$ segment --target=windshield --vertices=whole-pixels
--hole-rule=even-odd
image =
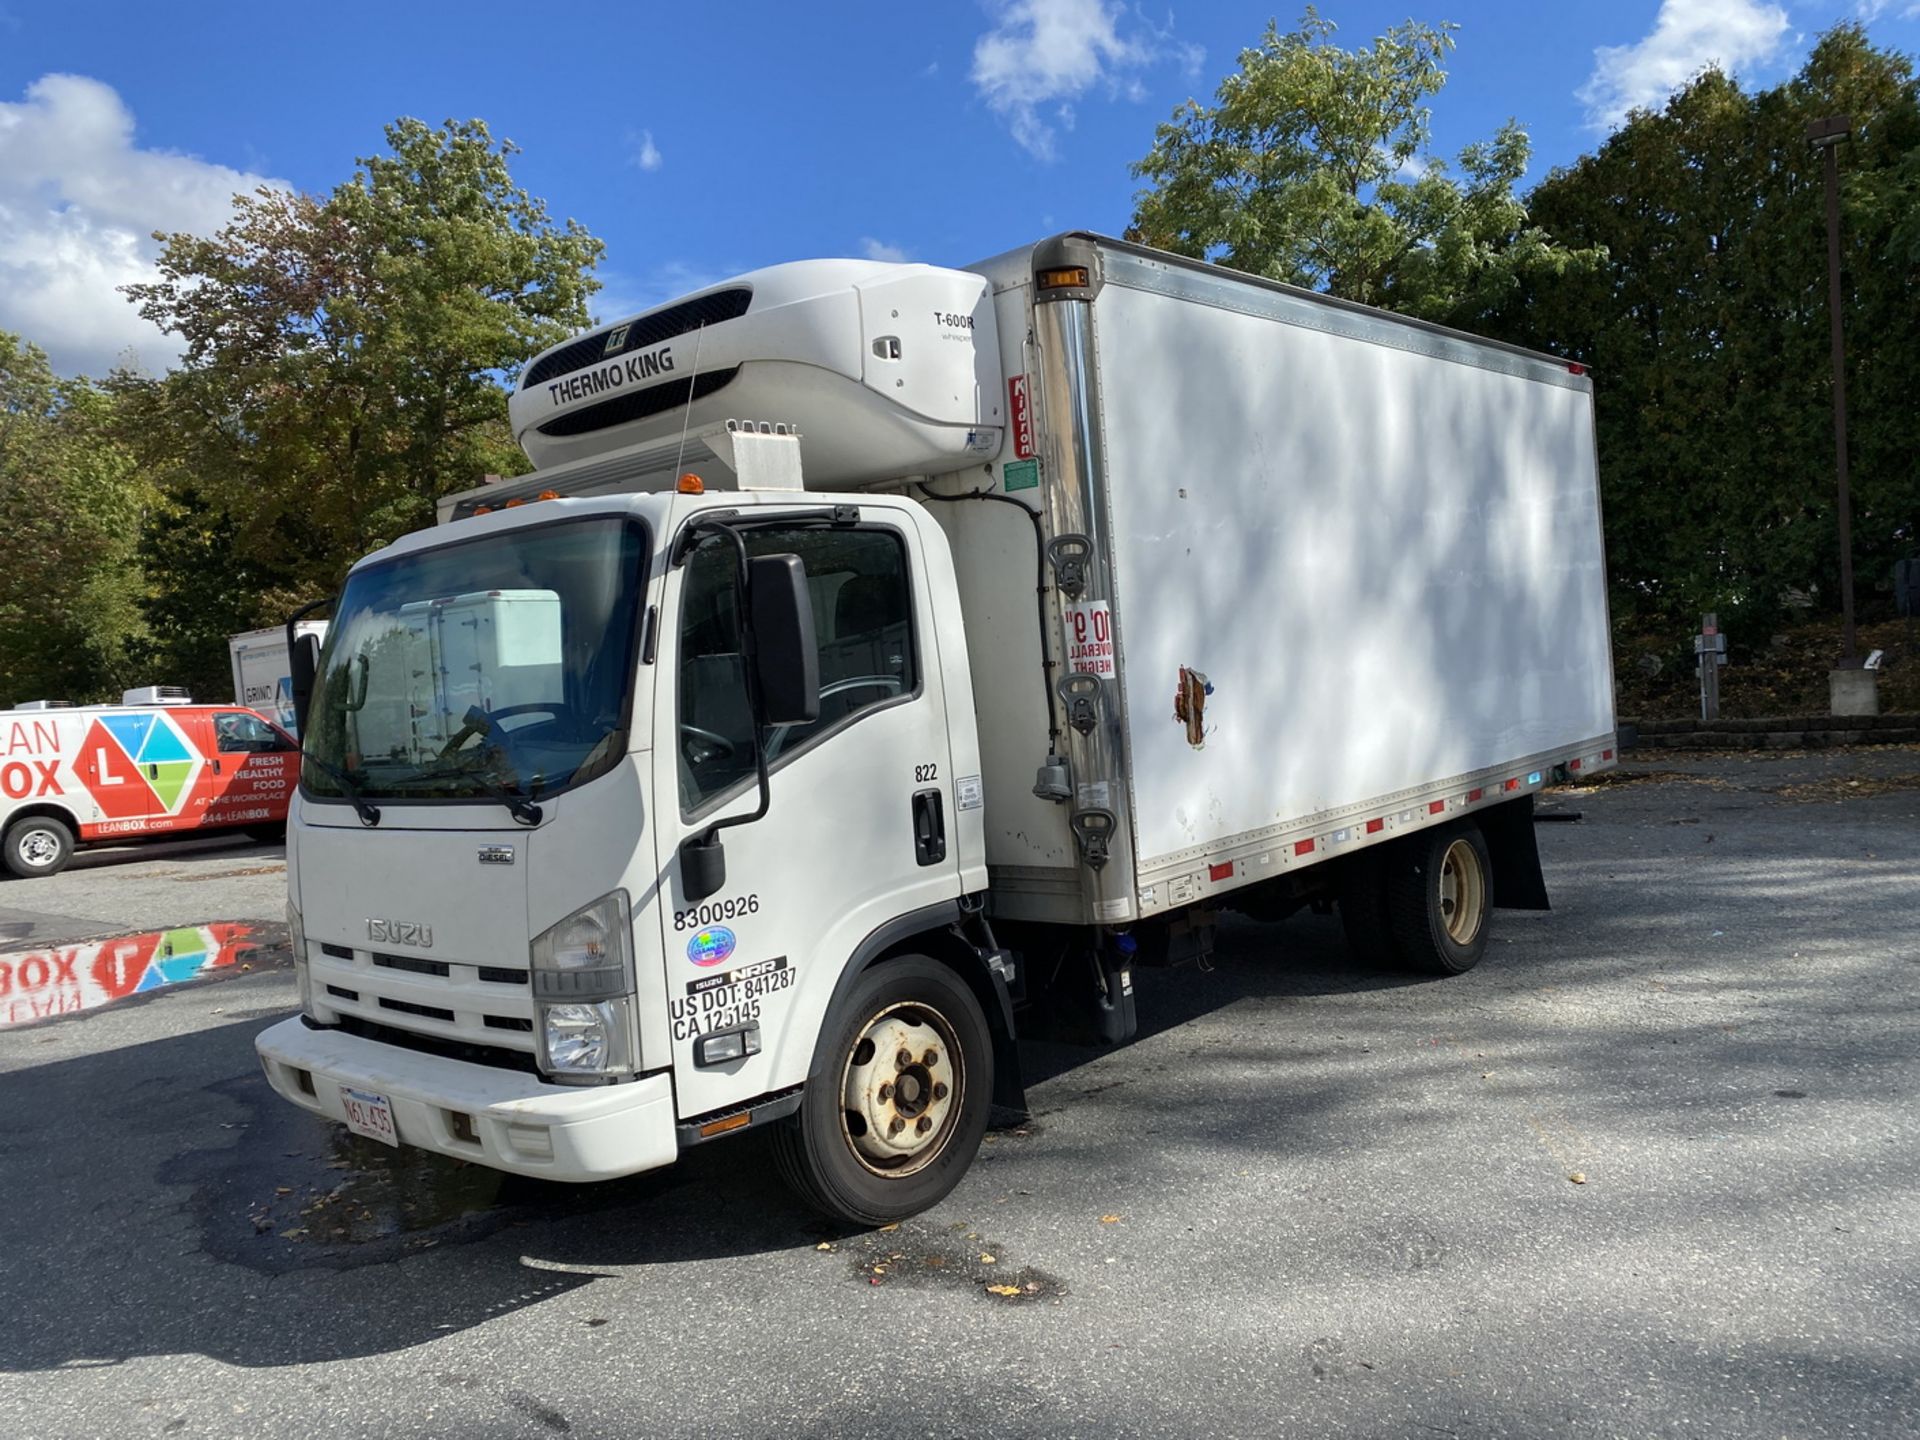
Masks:
[[[352,574],[341,597],[312,700],[302,781],[312,795],[494,801],[504,792],[539,798],[604,773],[625,750],[646,548],[644,529],[621,517],[560,522],[449,545],[365,567]]]

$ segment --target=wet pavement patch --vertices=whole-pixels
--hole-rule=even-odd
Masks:
[[[231,1123],[230,1145],[180,1162],[196,1185],[195,1205],[204,1223],[208,1250],[218,1258],[274,1274],[304,1268],[346,1269],[396,1259],[446,1243],[474,1240],[531,1217],[562,1214],[593,1200],[576,1187],[532,1180],[411,1147],[395,1149],[359,1137],[283,1102],[257,1073],[214,1086],[214,1092],[245,1107],[246,1119]]]
[[[837,1252],[850,1264],[849,1274],[858,1283],[871,1287],[900,1286],[917,1289],[965,1290],[997,1303],[1024,1304],[1059,1299],[1067,1295],[1066,1287],[1059,1279],[1035,1267],[1018,1265],[1002,1254],[991,1240],[964,1221],[940,1227],[923,1218],[815,1246],[822,1254]]]
[[[190,982],[229,977],[290,963],[283,926],[254,922],[214,922],[0,953],[0,1029],[16,1028],[84,1014]]]

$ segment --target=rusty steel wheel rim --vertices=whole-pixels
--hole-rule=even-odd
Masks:
[[[1448,847],[1443,856],[1437,879],[1440,910],[1449,937],[1456,945],[1469,945],[1477,935],[1483,920],[1486,897],[1486,876],[1478,851],[1466,839],[1456,839]]]
[[[935,1008],[919,1002],[900,1002],[880,1010],[865,1023],[849,1051],[842,1079],[842,1133],[850,1151],[869,1172],[888,1178],[899,1178],[922,1171],[943,1151],[955,1127],[965,1083],[964,1061],[951,1022]]]

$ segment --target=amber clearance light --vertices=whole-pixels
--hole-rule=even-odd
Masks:
[[[1087,288],[1090,284],[1090,270],[1086,267],[1064,267],[1040,270],[1036,274],[1036,286],[1042,290],[1061,288]]]

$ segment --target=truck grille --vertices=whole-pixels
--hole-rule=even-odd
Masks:
[[[327,1011],[361,1026],[374,1026],[387,1033],[411,1035],[488,1054],[513,1053],[521,1057],[513,1063],[531,1065],[534,1048],[532,997],[528,970],[366,950],[328,943],[309,946],[312,987],[325,1021]]]
[[[676,304],[628,322],[625,340],[610,351],[606,347],[607,336],[618,326],[604,328],[536,360],[522,378],[520,389],[527,390],[553,377],[566,374],[634,350],[647,349],[672,338],[745,315],[753,296],[749,287],[736,287]]]

